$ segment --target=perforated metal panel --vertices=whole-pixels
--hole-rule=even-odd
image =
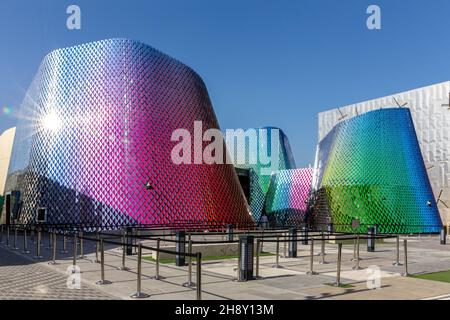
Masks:
[[[259,221],[265,206],[265,200],[269,185],[271,174],[262,174],[262,168],[271,168],[272,163],[268,164],[261,161],[261,154],[266,155],[276,160],[276,167],[272,168],[274,172],[283,169],[294,169],[296,166],[287,136],[278,128],[268,127],[249,130],[256,130],[257,138],[257,147],[254,151],[250,148],[248,142],[244,145],[238,145],[235,155],[240,154],[247,154],[250,152],[257,152],[252,156],[257,160],[255,164],[250,162],[250,156],[246,157],[246,163],[237,163],[237,156],[233,159],[236,167],[249,170],[250,178],[250,195],[249,204],[255,221]],[[279,134],[279,142],[275,145],[279,146],[278,150],[272,150],[271,135],[273,130],[277,130]],[[266,133],[262,135],[262,130]]]
[[[150,224],[180,222],[209,222],[241,224],[251,224],[252,220],[236,175],[232,165],[174,165],[171,160],[171,151],[177,142],[170,142],[174,129],[183,128],[193,134],[194,121],[203,121],[203,131],[212,128],[219,128],[205,85],[197,74],[185,65],[144,44],[124,39],[111,39],[54,51],[46,56],[22,105],[7,186],[8,188],[22,190],[24,204],[20,222],[31,222],[38,207],[46,207],[48,211],[48,223],[80,223],[110,226],[133,223]]]
[[[359,219],[361,223],[360,232],[366,232],[369,225],[378,225],[378,232],[399,233],[438,232],[442,225],[420,150],[409,109],[396,108],[373,111],[341,122],[320,142],[316,162],[316,171],[317,175],[314,179],[314,188],[317,196],[313,219],[317,223],[325,221],[330,216],[336,231],[352,232],[351,223],[353,219]]]
[[[368,111],[400,105],[410,109],[416,130],[423,157],[427,168],[427,172],[436,198],[441,194],[441,199],[450,207],[450,109],[449,104],[450,82],[447,81],[433,85],[375,99],[346,106],[319,113],[319,141],[323,139],[341,119],[345,120],[362,114]],[[446,223],[450,223],[450,210],[441,201],[438,205],[442,220]]]
[[[274,173],[271,178],[266,198],[266,211],[269,216],[276,221],[278,226],[299,226],[306,221],[306,217],[309,207],[309,202],[313,172],[314,168],[302,168],[304,169],[281,170]]]

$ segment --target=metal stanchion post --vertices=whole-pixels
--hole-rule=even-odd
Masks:
[[[259,275],[259,260],[260,250],[261,240],[259,239],[257,239],[256,246],[256,275],[256,279],[260,278]]]
[[[286,233],[283,233],[284,241],[284,258],[287,258],[287,250],[286,241],[287,243],[286,238]]]
[[[4,225],[0,225],[0,243],[3,243],[4,227]]]
[[[147,294],[142,292],[141,289],[142,268],[142,245],[140,242],[138,245],[138,251],[137,270],[138,268],[137,275],[137,290],[135,294],[129,295],[133,298],[147,298],[150,296]],[[125,250],[125,246],[124,248],[124,252]]]
[[[353,270],[360,270],[362,269],[359,264],[360,262],[360,237],[358,234],[356,237],[356,252],[355,267],[354,265]]]
[[[340,280],[341,267],[342,249],[342,243],[339,243],[338,246],[338,252],[337,269],[337,274],[335,286],[339,286],[341,285]]]
[[[279,249],[279,235],[277,235],[276,250],[276,262],[274,266],[272,267],[275,268],[281,268],[281,266],[279,264],[279,258],[280,254]]]
[[[396,240],[396,261],[392,264],[395,266],[402,266],[402,264],[400,262],[400,235],[397,235]]]
[[[306,273],[309,275],[317,275],[318,273],[313,270],[314,256],[314,238],[311,238],[310,253],[310,270]]]
[[[325,254],[326,256],[325,249],[325,240],[324,235],[322,232],[321,248],[321,262],[320,260],[319,264],[328,264],[325,260]]]
[[[75,233],[73,239],[73,272],[75,272],[75,268],[77,261],[77,250],[78,240],[76,232]]]
[[[99,280],[95,283],[98,285],[102,285],[111,284],[111,282],[107,280],[105,280],[105,267],[104,250],[104,246],[103,239],[101,239],[100,242],[100,247],[101,265],[101,280]]]
[[[402,276],[406,276],[410,275],[408,273],[408,266],[407,249],[407,239],[404,239],[404,274],[403,272]]]
[[[356,236],[354,233],[353,250],[353,256],[350,261],[356,261]]]
[[[156,273],[154,277],[152,277],[153,279],[158,280],[164,279],[164,277],[160,276],[159,272],[160,254],[160,238],[158,238],[157,241],[156,259]]]
[[[95,249],[95,258],[94,263],[100,263],[99,256],[98,257],[99,252],[100,238],[100,234],[98,231],[97,233]]]
[[[28,254],[31,252],[28,249],[27,234],[27,230],[28,229],[24,228],[23,239],[23,249],[22,253],[24,254]]]
[[[189,234],[188,249],[188,254],[189,252],[188,261],[188,281],[182,285],[186,287],[192,287],[196,285],[192,282],[192,258],[191,253],[192,255],[192,242],[191,237]]]
[[[17,246],[17,240],[18,230],[16,225],[15,227],[14,234],[14,238],[12,250],[18,250],[19,248]]]
[[[59,252],[62,254],[66,254],[68,253],[67,246],[67,240],[66,233],[67,232],[63,231],[62,248],[63,249]]]
[[[123,233],[122,238],[122,263],[121,267],[117,268],[120,270],[127,271],[131,270],[127,267],[126,266],[126,240],[125,233]]]
[[[196,272],[197,290],[197,300],[201,300],[201,291],[202,293],[201,286],[201,256],[202,256],[201,252],[198,252],[196,258],[197,268]]]
[[[43,259],[43,256],[41,254],[41,231],[39,228],[38,231],[36,246],[36,255],[32,258],[37,259]]]
[[[52,234],[49,230],[48,235],[49,235],[48,240],[48,244],[46,248],[47,250],[51,250],[52,248]]]
[[[80,253],[79,257],[80,259],[84,259],[85,258],[84,253],[84,244],[83,235],[83,231],[80,231],[79,233],[80,249]]]
[[[56,265],[56,254],[57,240],[57,236],[56,232],[53,232],[52,235],[53,244],[52,245],[52,262],[51,260],[48,264],[52,265]]]

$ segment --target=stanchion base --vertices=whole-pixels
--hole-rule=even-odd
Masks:
[[[396,262],[391,265],[396,266],[402,266],[404,265],[398,262]]]
[[[54,261],[51,261],[47,263],[50,265],[56,265],[59,264]]]
[[[156,280],[162,280],[166,278],[162,276],[161,276],[152,276],[151,279]]]
[[[33,259],[43,259],[43,256],[33,256]]]
[[[279,265],[273,265],[272,268],[280,269],[285,268],[283,266]]]
[[[99,260],[92,260],[92,263],[101,263],[101,261]]]
[[[83,255],[81,255],[77,257],[79,258],[77,259],[84,259],[87,257]]]
[[[135,292],[137,293],[130,294],[130,297],[135,299],[139,299],[146,298],[150,297],[150,295],[140,292]]]
[[[123,267],[119,267],[116,269],[123,271],[130,271],[131,269],[127,267],[125,267],[121,266]]]
[[[196,287],[196,284],[194,282],[188,283],[190,282],[185,282],[187,283],[183,283],[182,286],[185,287],[190,287],[188,288],[192,287]]]
[[[108,280],[99,280],[94,283],[97,285],[105,285],[112,284],[112,282]]]
[[[409,273],[402,273],[401,275],[402,277],[406,277],[409,276]]]
[[[329,262],[323,261],[319,261],[319,264],[324,265],[325,264],[329,264]]]
[[[318,273],[314,271],[309,271],[305,274],[310,275],[318,275]]]
[[[15,247],[11,248],[11,250],[19,250],[19,248],[18,247]]]
[[[68,254],[68,251],[66,250],[62,250],[64,251],[60,251],[60,254]]]
[[[334,283],[333,286],[338,287],[339,287],[343,284],[339,283]]]
[[[25,254],[30,254],[30,251],[28,250],[24,250],[26,251],[23,251],[20,253]]]
[[[363,268],[361,267],[352,267],[352,270],[363,270]]]

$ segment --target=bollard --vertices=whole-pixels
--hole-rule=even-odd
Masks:
[[[400,237],[401,236],[397,235],[396,240],[396,261],[392,264],[395,266],[402,266],[402,265],[399,260],[400,260]]]
[[[27,233],[27,229],[25,228],[24,227],[23,242],[23,249],[22,254],[28,254],[31,252],[28,249]]]
[[[240,269],[241,263],[241,245],[239,241],[238,246],[238,261],[236,271],[237,269],[237,281],[240,282],[242,281]]]
[[[6,246],[9,247],[10,245],[9,240],[10,242],[10,228],[8,224],[6,232]]]
[[[176,234],[176,252],[185,253],[185,232],[183,231],[177,231]],[[178,266],[185,266],[185,256],[183,255],[177,254],[175,257],[176,262],[175,265]]]
[[[368,228],[367,248],[367,252],[375,252],[375,226],[374,228],[373,226]]]
[[[38,229],[38,233],[36,245],[36,255],[32,258],[37,259],[43,259],[43,256],[41,254],[41,231],[42,230]]]
[[[233,241],[234,239],[233,229],[233,225],[231,224],[227,224],[226,231],[228,235],[228,241]]]
[[[360,270],[362,269],[359,264],[360,262],[360,237],[361,236],[357,235],[356,240],[356,252],[355,267],[354,265],[353,270]]]
[[[334,230],[333,223],[329,223],[327,226],[327,230],[328,234],[333,234],[334,232]]]
[[[404,239],[404,274],[403,272],[402,276],[406,276],[410,275],[408,273],[408,269],[407,252],[407,239]]]
[[[117,269],[124,271],[128,271],[131,270],[127,267],[126,266],[126,240],[125,233],[123,233],[122,238],[122,265]],[[139,290],[135,293],[135,294],[139,293]]]
[[[318,273],[313,270],[314,256],[314,238],[311,238],[310,255],[310,270],[306,273],[309,275],[317,275]]]
[[[159,253],[160,247],[160,238],[158,238],[157,241],[156,259],[156,275],[151,279],[160,280],[165,278],[161,276],[160,276],[159,272],[159,268],[160,252]]]
[[[289,234],[289,258],[293,258],[297,257],[297,229],[293,228],[291,228]]]
[[[276,262],[274,266],[273,264],[273,268],[282,268],[279,264],[279,254],[280,256],[279,249],[279,235],[277,235],[276,250]]]
[[[100,260],[101,266],[101,280],[99,280],[94,284],[100,285],[104,285],[111,284],[111,282],[107,280],[105,280],[105,271],[104,267],[105,263],[104,254],[104,246],[103,239],[101,239],[100,242],[100,252],[101,262]]]
[[[303,224],[301,228],[301,236],[303,237],[302,242],[303,245],[308,245],[308,228],[306,224]]]
[[[192,255],[191,257],[192,251],[192,239],[191,241],[190,236],[189,234],[188,251],[189,254],[188,259],[188,281],[182,285],[186,287],[192,287],[196,285],[192,282]]]
[[[17,246],[17,239],[18,231],[17,227],[15,227],[14,234],[14,238],[12,250],[18,250],[19,248]]]
[[[261,240],[259,239],[257,239],[256,244],[256,274],[255,278],[257,279],[260,278],[259,275],[259,260],[260,252]]]
[[[447,236],[445,227],[443,227],[440,232],[440,244],[442,245],[446,245],[446,236]]]
[[[57,234],[54,232],[53,231],[52,238],[53,241],[52,246],[52,262],[51,260],[48,264],[52,265],[56,265],[56,254],[57,238]]]
[[[338,246],[338,252],[337,269],[337,273],[335,286],[339,286],[338,287],[341,285],[340,280],[341,267],[342,249],[342,243],[339,243]]]
[[[150,296],[147,294],[142,292],[141,289],[142,266],[142,245],[140,242],[138,245],[138,251],[137,270],[138,268],[137,275],[137,290],[135,294],[130,295],[130,297],[135,298],[147,298]],[[123,249],[124,253],[126,251],[124,245]]]
[[[100,234],[101,233],[97,232],[97,239],[95,247],[95,258],[94,263],[100,263],[99,256],[98,257],[99,251],[100,238]]]
[[[325,241],[324,236],[322,233],[321,248],[321,262],[320,260],[319,264],[327,264],[329,263],[325,261]]]
[[[76,231],[73,238],[73,268],[73,272],[75,272],[75,268],[77,261],[77,249],[78,241]]]
[[[243,235],[239,237],[239,248],[240,256],[238,268],[240,273],[239,277],[239,281],[247,281],[255,279],[254,274],[254,263],[255,253],[254,236],[250,235]]]
[[[66,254],[68,253],[67,248],[67,242],[66,233],[64,230],[63,235],[63,241],[62,250],[59,252],[62,254]]]
[[[197,252],[196,260],[197,266],[196,274],[197,288],[196,292],[197,294],[197,300],[201,300],[201,256],[202,256],[201,252]]]

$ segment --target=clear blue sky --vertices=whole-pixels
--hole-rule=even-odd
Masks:
[[[201,75],[207,86],[222,129],[255,127],[271,125],[281,127],[288,135],[298,166],[305,166],[313,162],[317,135],[317,113],[330,108],[443,81],[450,79],[450,0],[388,0],[384,1],[346,0],[158,0],[116,0],[0,0],[0,111],[5,107],[17,109],[44,55],[53,49],[113,37],[126,37],[145,42],[187,64]],[[71,4],[78,4],[82,10],[82,31],[70,31],[66,29],[66,7]],[[382,12],[382,31],[369,31],[366,27],[366,8],[371,4],[380,5]],[[15,124],[14,113],[0,112],[0,132]]]

